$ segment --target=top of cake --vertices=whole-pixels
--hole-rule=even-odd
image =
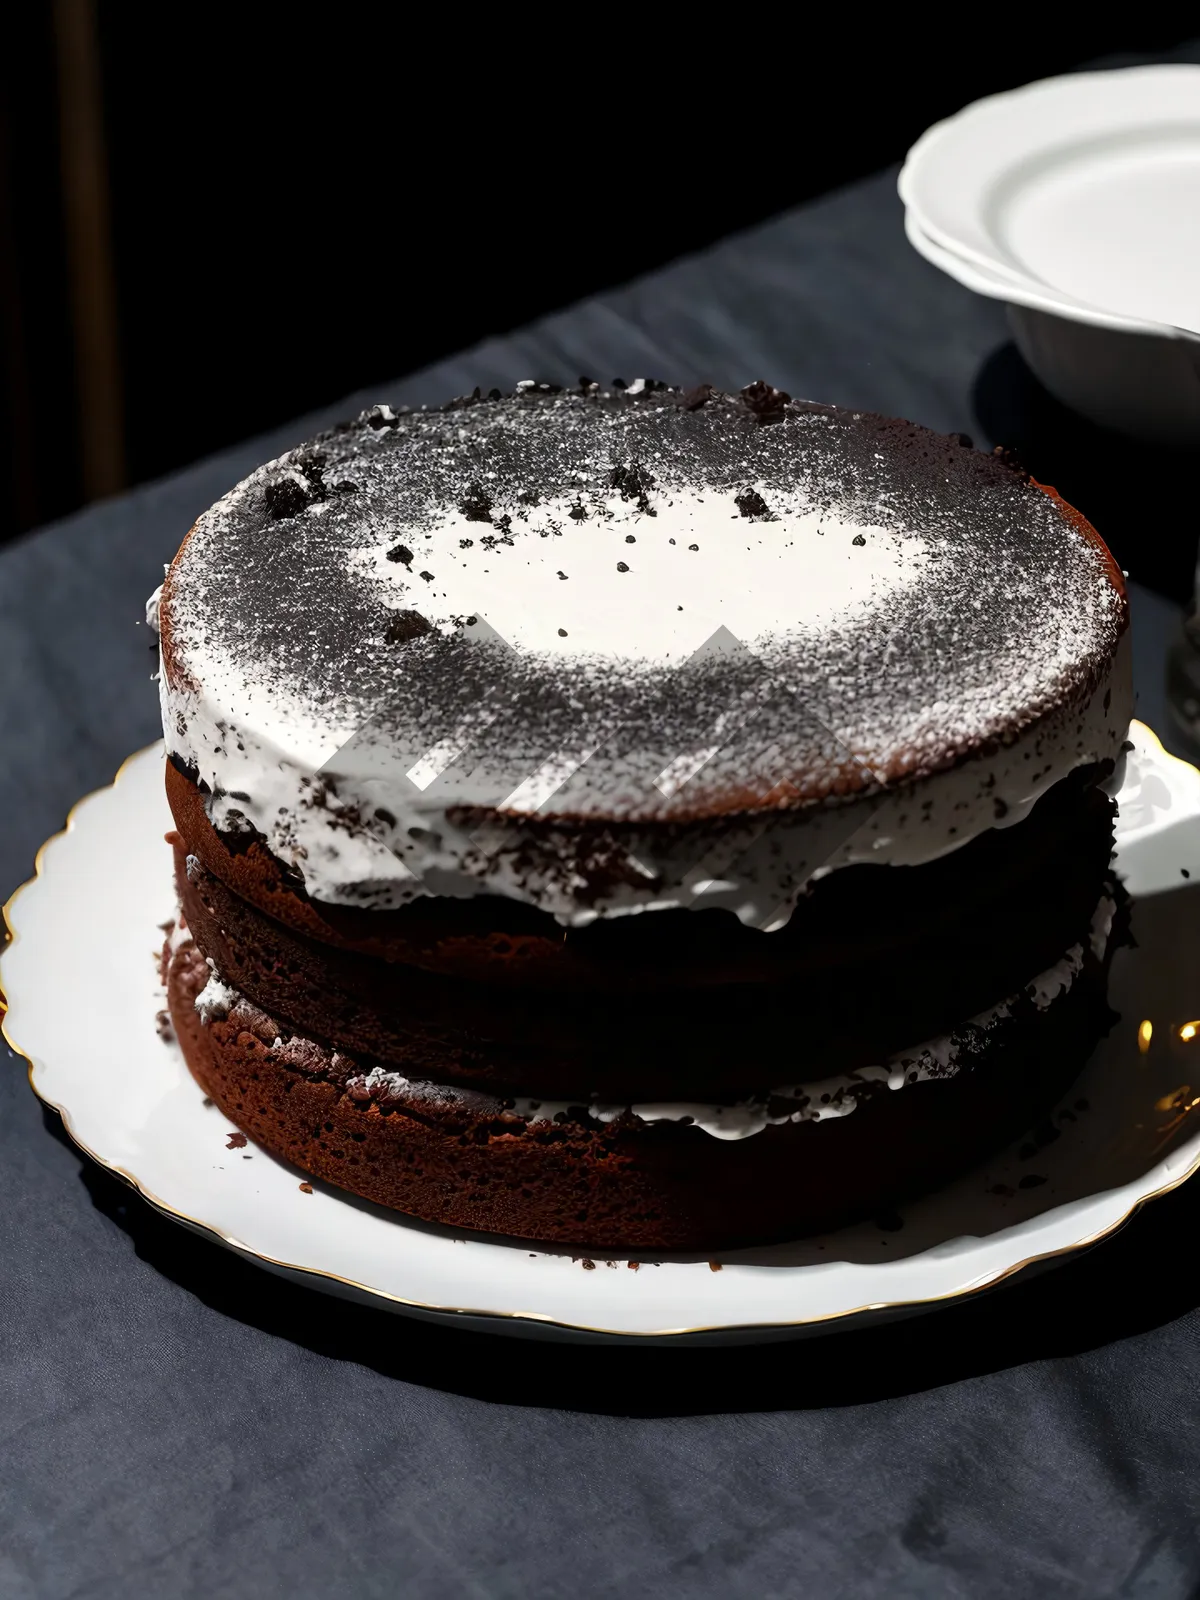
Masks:
[[[761,382],[733,395],[640,382],[607,392],[586,381],[570,392],[539,384],[397,415],[380,406],[258,470],[200,518],[170,569],[161,606],[167,741],[224,804],[276,840],[267,814],[280,800],[274,767],[325,780],[318,804],[367,836],[503,822],[656,825],[811,810],[814,801],[884,798],[1035,739],[1010,797],[1017,805],[1075,764],[1112,756],[1129,717],[1127,693],[1112,707],[1111,676],[1128,615],[1119,572],[1087,522],[1004,459],[908,423],[789,399]],[[303,848],[295,856],[314,893],[343,897],[321,874]]]

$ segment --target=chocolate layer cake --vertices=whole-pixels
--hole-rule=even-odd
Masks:
[[[792,400],[761,383],[735,396],[641,382],[609,392],[533,385],[402,415],[380,406],[254,473],[199,520],[169,570],[157,608],[180,920],[163,953],[172,1017],[194,1075],[230,1117],[258,1142],[324,1179],[424,1219],[598,1250],[720,1247],[791,1236],[873,1213],[947,1180],[1035,1123],[1068,1085],[1108,1022],[1105,974],[1123,919],[1112,871],[1113,782],[1131,710],[1122,576],[1087,522],[1007,460],[905,423]]]

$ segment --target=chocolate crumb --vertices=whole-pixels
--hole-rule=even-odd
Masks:
[[[1180,869],[1181,876],[1185,879],[1190,879],[1190,871],[1184,867]]]
[[[631,534],[627,534],[625,537],[625,543],[631,544],[636,542],[635,536]]]
[[[422,570],[419,575],[425,582],[432,582],[434,579],[434,575],[430,570]]]
[[[722,1270],[722,1264],[719,1262],[709,1260],[708,1265],[711,1272],[718,1272]]]
[[[560,580],[566,580],[568,576],[566,573],[560,570],[557,575]]]
[[[247,1143],[247,1136],[243,1133],[235,1131],[229,1134],[226,1146],[227,1149],[240,1149],[245,1147]]]
[[[469,521],[491,522],[492,500],[480,484],[472,484],[467,495],[461,503],[459,508],[463,516]]]
[[[860,533],[853,538],[851,542],[853,546],[860,547],[864,547],[866,543],[865,536]]]
[[[688,546],[689,551],[698,552],[699,548],[698,544],[694,543]]]
[[[297,515],[307,508],[312,498],[311,491],[305,487],[297,473],[289,473],[267,484],[264,493],[268,510],[273,520],[284,520]]]
[[[169,1012],[165,1010],[161,1010],[156,1013],[156,1030],[159,1038],[165,1041],[170,1040],[173,1035]]]
[[[771,521],[778,520],[762,496],[751,488],[735,496],[735,502],[742,517],[759,521]]]
[[[557,630],[560,637],[567,637],[568,635],[567,630],[561,627]]]
[[[384,633],[385,641],[390,644],[401,644],[434,631],[432,624],[416,610],[403,610],[398,612],[389,620]]]
[[[583,1258],[581,1264],[585,1270],[595,1270],[595,1262],[588,1258]]]
[[[609,485],[618,491],[622,498],[627,501],[636,501],[641,509],[648,506],[647,494],[656,485],[656,480],[649,470],[635,462],[628,464],[619,464],[613,467],[609,476]]]
[[[387,552],[387,561],[402,563],[407,566],[411,564],[413,557],[413,552],[403,544],[398,544]]]
[[[617,568],[618,572],[625,573],[630,570],[627,564],[623,562],[617,562]]]
[[[312,1184],[308,1182],[301,1182],[298,1187],[301,1193],[307,1194],[311,1194],[314,1192]]]
[[[746,407],[754,414],[761,424],[778,420],[783,416],[786,406],[791,402],[791,396],[786,392],[775,388],[761,379],[741,389],[741,398]]]

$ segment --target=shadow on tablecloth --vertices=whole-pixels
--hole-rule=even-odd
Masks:
[[[497,1403],[630,1416],[672,1416],[855,1405],[910,1394],[1041,1359],[1075,1354],[1164,1325],[1200,1305],[1200,1179],[1147,1206],[1116,1238],[1037,1277],[943,1310],[867,1328],[748,1348],[559,1346],[422,1323],[283,1281],[160,1215],[119,1180],[81,1156],[81,1179],[97,1208],[123,1230],[142,1259],[217,1312],[329,1358],[356,1363],[402,1380]],[[73,1149],[55,1112],[43,1112],[49,1132]]]
[[[1181,604],[1191,599],[1200,523],[1200,452],[1170,451],[1123,438],[1087,422],[1054,399],[1035,378],[1012,342],[997,348],[980,367],[972,391],[973,410],[984,435],[1009,447],[1038,481],[1052,486],[1089,518],[1133,580]]]

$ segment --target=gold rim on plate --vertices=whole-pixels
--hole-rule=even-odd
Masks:
[[[323,1269],[310,1267],[269,1256],[208,1221],[182,1211],[148,1189],[135,1174],[95,1152],[74,1130],[68,1110],[38,1089],[35,1062],[11,1035],[8,1023],[9,1001],[0,983],[0,1033],[14,1054],[25,1061],[28,1081],[36,1097],[58,1115],[73,1144],[99,1166],[127,1184],[161,1214],[211,1238],[244,1257],[297,1275],[337,1283],[360,1295],[405,1308],[426,1318],[463,1318],[532,1324],[539,1327],[624,1340],[678,1340],[688,1336],[712,1334],[747,1334],[805,1328],[862,1317],[872,1313],[909,1311],[978,1295],[1039,1264],[1084,1251],[1116,1233],[1148,1202],[1176,1190],[1200,1168],[1200,1152],[1182,1173],[1136,1199],[1120,1217],[1086,1237],[1062,1248],[1036,1253],[968,1285],[937,1295],[890,1301],[874,1301],[840,1311],[779,1321],[751,1323],[723,1323],[633,1331],[565,1321],[544,1313],[444,1305],[407,1298]],[[18,899],[42,878],[45,858],[50,847],[73,830],[79,810],[93,798],[120,784],[129,766],[156,748],[154,743],[126,757],[110,783],[80,798],[69,810],[64,828],[46,839],[36,853],[33,876],[14,890],[1,909],[0,953],[18,940],[10,915]],[[1197,768],[1166,751],[1157,735],[1145,723],[1132,723],[1156,755],[1196,773]]]

